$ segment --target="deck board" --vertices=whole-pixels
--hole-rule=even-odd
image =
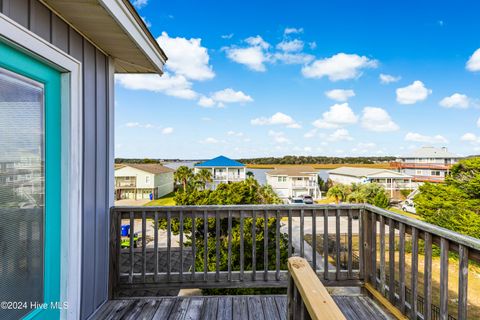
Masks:
[[[253,295],[255,296],[231,296],[167,297],[115,300],[108,301],[99,309],[91,319],[109,319],[113,320],[120,319],[142,319],[146,320],[155,319],[164,320],[187,319],[191,320],[206,319],[230,320],[234,319],[249,320],[259,320],[264,319],[273,320],[277,319],[286,320],[287,316],[287,297],[282,295],[270,296]],[[361,295],[353,296],[341,296],[336,295],[332,297],[348,320],[387,320],[391,319],[369,298]]]

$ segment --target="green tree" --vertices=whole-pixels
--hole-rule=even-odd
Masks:
[[[195,182],[196,184],[201,186],[202,189],[205,189],[207,183],[209,183],[213,181],[212,172],[209,170],[205,169],[201,169],[200,171],[195,174]]]
[[[182,184],[184,194],[187,190],[187,187],[191,181],[194,176],[192,169],[186,166],[181,166],[175,171],[174,175],[174,179],[176,183],[178,183]]]
[[[329,188],[329,189],[327,193],[327,197],[334,197],[337,204],[341,201],[345,201],[350,191],[349,187],[346,185],[340,184],[336,184]]]
[[[251,171],[247,171],[246,174],[247,178],[253,178],[254,177],[254,173]]]
[[[446,179],[445,184],[438,184],[426,183],[420,187],[420,192],[414,199],[417,213],[427,222],[467,235],[474,237],[479,238],[480,234],[480,158],[476,157],[462,160],[451,168],[451,173]]]
[[[187,192],[176,191],[175,200],[177,205],[227,205],[250,204],[271,204],[282,203],[281,199],[275,194],[270,186],[261,186],[254,178],[248,178],[244,181],[225,184],[219,184],[215,190],[200,190],[193,188]],[[216,233],[216,222],[215,218],[204,219],[201,213],[195,219],[195,242],[197,250],[195,258],[195,267],[198,272],[204,271],[204,249],[207,250],[207,271],[214,271],[216,267],[216,242],[218,237],[220,244],[220,254],[219,266],[221,271],[228,271],[228,218],[220,218],[220,234]],[[256,219],[244,218],[244,254],[245,270],[251,270],[253,239],[255,239],[256,257],[256,269],[264,269],[264,235],[265,219],[262,212],[258,212]],[[233,270],[239,270],[240,264],[240,219],[235,215],[232,219],[231,265]],[[282,268],[286,268],[288,238],[282,234],[279,241],[281,255],[280,259]],[[268,241],[268,265],[271,269],[275,268],[276,255],[276,241]],[[231,294],[240,293],[244,294],[253,293],[252,289],[212,289],[206,291],[210,294],[220,293],[225,294]],[[185,245],[192,245],[192,218],[187,216],[184,220],[184,227],[186,240]],[[277,218],[266,218],[268,239],[275,239]],[[174,234],[178,234],[180,225],[178,219],[172,219],[171,229]],[[208,245],[206,249],[204,245],[205,234],[204,233],[205,223],[207,223],[207,236]],[[159,220],[159,228],[166,229],[166,220]]]

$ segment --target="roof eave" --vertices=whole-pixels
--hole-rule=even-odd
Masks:
[[[163,75],[163,66],[166,62],[168,58],[155,39],[136,10],[128,0],[99,0],[102,6],[109,12],[112,17],[124,30],[136,44],[152,64],[156,72]]]

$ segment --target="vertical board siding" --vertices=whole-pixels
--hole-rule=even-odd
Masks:
[[[37,0],[0,0],[0,11],[7,16],[82,62],[83,68],[83,101],[84,105],[83,114],[84,118],[83,139],[84,162],[83,167],[83,213],[82,280],[81,319],[86,319],[107,297],[108,263],[108,223],[109,193],[108,186],[111,185],[108,174],[113,163],[109,153],[109,127],[114,124],[109,124],[113,110],[108,96],[109,84],[114,79],[109,79],[108,58],[99,51],[89,42]]]

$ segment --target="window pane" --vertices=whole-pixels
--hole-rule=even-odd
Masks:
[[[7,301],[43,301],[43,259],[44,190],[44,127],[43,86],[39,84],[0,68],[0,258],[0,300]],[[0,310],[0,319],[15,319],[31,311],[27,310]]]

